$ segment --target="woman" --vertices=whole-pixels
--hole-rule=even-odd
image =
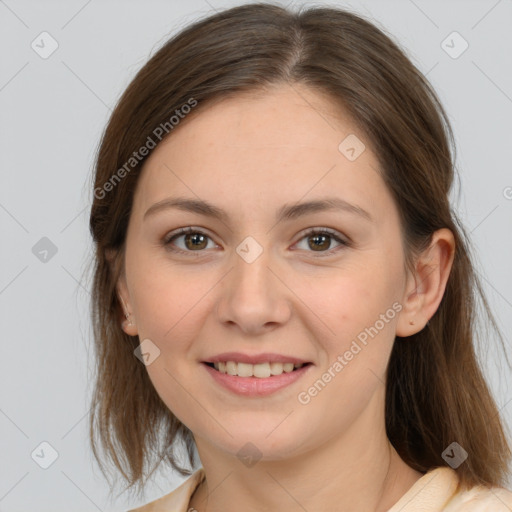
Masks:
[[[447,200],[453,178],[452,133],[443,109],[429,84],[391,39],[369,22],[342,9],[318,8],[295,13],[273,5],[253,4],[220,12],[183,30],[152,57],[127,88],[109,121],[98,153],[90,227],[97,248],[93,302],[98,374],[90,424],[94,452],[101,463],[100,445],[131,487],[141,485],[163,459],[189,478],[179,489],[137,510],[210,511],[244,510],[407,511],[512,510],[512,494],[504,488],[511,453],[498,412],[473,352],[475,292],[480,292],[463,232]],[[180,442],[188,449],[190,471],[177,458]],[[196,446],[202,467],[193,464]]]

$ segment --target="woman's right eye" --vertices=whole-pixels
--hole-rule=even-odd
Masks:
[[[189,227],[185,228],[181,228],[175,232],[169,234],[164,240],[164,244],[169,250],[182,253],[199,252],[203,249],[207,249],[208,241],[212,239],[206,234],[200,230]],[[176,241],[182,239],[182,243],[181,247]]]

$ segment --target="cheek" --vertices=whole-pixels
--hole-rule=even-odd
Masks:
[[[308,305],[322,319],[316,325],[327,326],[321,330],[325,335],[316,337],[317,341],[322,347],[324,355],[322,358],[319,372],[325,372],[321,378],[329,389],[322,392],[323,398],[316,402],[335,403],[343,409],[352,410],[359,403],[365,403],[381,382],[385,381],[386,368],[395,338],[396,324],[401,307],[399,290],[402,282],[399,269],[401,259],[397,256],[395,260],[365,258],[365,261],[340,269],[338,273],[332,272],[331,279],[325,279],[324,284],[313,281],[309,285]]]
[[[146,258],[142,256],[133,260],[133,268],[136,269],[133,274],[131,295],[133,298],[139,332],[140,337],[153,337],[165,344],[174,338],[177,332],[183,333],[183,329],[193,322],[193,317],[198,315],[204,306],[203,299],[207,294],[213,283],[213,276],[210,280],[205,272],[200,277],[187,269],[181,269],[171,264],[163,258]]]
[[[392,306],[400,297],[401,280],[396,269],[387,267],[386,271],[378,264],[372,265],[368,261],[367,264],[351,268],[340,268],[338,272],[331,272],[331,276],[322,281],[314,279],[302,288],[302,296],[307,297],[307,304],[313,312],[322,320],[333,339],[346,340],[355,336],[362,330],[375,324],[383,314],[389,313],[386,318],[385,326],[379,325],[379,330],[387,330],[394,325],[395,311]]]
[[[208,302],[207,292],[212,285],[199,279],[192,280],[173,270],[168,269],[159,271],[153,266],[153,272],[138,283],[137,296],[137,323],[140,340],[149,339],[158,347],[159,355],[146,368],[151,381],[159,396],[176,417],[186,425],[198,423],[202,412],[193,397],[201,396],[201,391],[195,388],[194,382],[198,371],[198,363],[192,357],[194,344],[201,336],[202,317],[206,314],[206,309],[212,307]]]

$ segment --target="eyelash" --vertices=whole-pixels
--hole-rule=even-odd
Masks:
[[[352,245],[348,240],[341,238],[337,232],[329,228],[310,228],[305,232],[297,243],[306,238],[316,235],[329,235],[332,239],[341,244],[339,247],[325,251],[320,251],[313,256],[315,257],[323,257],[332,255],[336,251],[345,247],[349,247]],[[194,251],[186,251],[172,246],[172,242],[183,235],[190,234],[199,234],[205,236],[211,240],[211,237],[206,233],[198,229],[191,227],[181,228],[175,232],[173,232],[166,236],[163,241],[163,245],[169,250],[176,253],[188,255],[195,252],[199,253],[204,252],[204,250]],[[306,251],[314,253],[317,251]]]

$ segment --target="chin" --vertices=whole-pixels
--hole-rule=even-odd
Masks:
[[[294,457],[299,455],[307,450],[308,438],[303,426],[285,425],[286,419],[281,425],[283,414],[279,419],[266,422],[260,421],[258,425],[250,419],[223,424],[232,437],[222,429],[216,429],[217,436],[212,437],[211,429],[206,428],[203,437],[209,444],[213,444],[220,450],[239,458],[241,462],[258,460],[265,461],[278,461]]]

